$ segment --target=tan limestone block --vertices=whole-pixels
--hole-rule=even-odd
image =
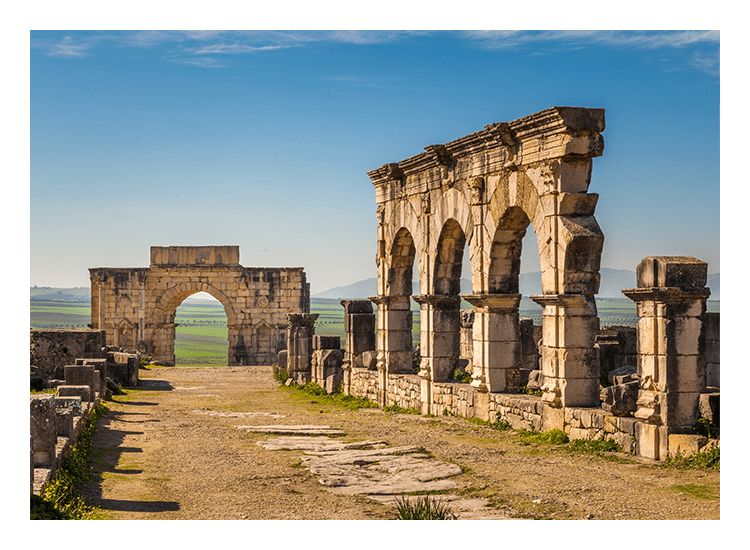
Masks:
[[[560,400],[563,407],[572,407],[576,406],[585,407],[592,407],[600,405],[599,394],[599,383],[598,379],[588,378],[560,378]]]

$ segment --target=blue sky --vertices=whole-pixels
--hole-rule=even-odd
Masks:
[[[419,154],[426,145],[449,142],[493,123],[513,120],[555,105],[606,108],[605,152],[595,160],[590,191],[601,195],[595,215],[606,237],[601,266],[631,270],[648,255],[692,255],[709,263],[709,273],[720,272],[720,82],[719,31],[312,31],[288,32],[32,31],[30,35],[30,284],[42,286],[87,286],[89,266],[147,267],[150,245],[239,244],[242,266],[304,266],[314,293],[375,276],[376,225],[374,191],[366,171]],[[538,261],[525,245],[522,271],[538,271]]]

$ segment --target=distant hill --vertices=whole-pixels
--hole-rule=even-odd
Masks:
[[[603,268],[599,271],[601,276],[600,285],[600,290],[597,296],[601,298],[625,298],[621,290],[636,287],[636,275],[635,271]],[[365,299],[377,295],[377,278],[370,278],[345,286],[336,287],[314,295],[313,298],[330,299]],[[519,291],[524,296],[541,294],[541,272],[519,274]],[[708,285],[711,290],[711,300],[720,300],[720,273],[708,276]],[[471,294],[471,282],[466,279],[461,279],[461,294]],[[413,294],[419,294],[418,282],[414,282],[413,287]]]
[[[90,302],[90,294],[91,292],[89,287],[74,287],[70,288],[54,287],[36,287],[30,287],[30,299],[33,301],[53,301],[76,302]]]

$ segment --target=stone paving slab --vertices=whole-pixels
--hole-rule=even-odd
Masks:
[[[318,476],[321,483],[334,493],[350,495],[389,495],[425,491],[442,491],[455,488],[457,484],[448,478],[462,474],[460,466],[435,460],[417,446],[384,447],[384,442],[366,442],[342,443],[338,446],[333,446],[331,441],[302,441],[303,438],[287,438],[281,437],[271,441],[264,441],[257,444],[269,448],[300,449],[310,456],[302,457],[302,465]]]
[[[267,425],[265,426],[236,426],[237,429],[241,429],[252,432],[277,434],[300,435],[345,435],[344,431],[327,426],[301,425]]]
[[[257,444],[269,450],[297,450],[317,452],[337,451],[351,449],[358,449],[384,447],[388,444],[384,441],[374,441],[342,442],[332,438],[322,437],[313,438],[304,436],[286,436],[259,442]]]
[[[268,418],[279,419],[284,418],[288,415],[279,414],[270,412],[237,412],[223,411],[201,410],[195,410],[194,413],[220,417],[233,418]]]

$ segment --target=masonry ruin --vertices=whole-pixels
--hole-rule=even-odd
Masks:
[[[600,286],[599,268],[604,237],[594,216],[598,195],[588,192],[594,159],[603,153],[604,110],[556,107],[507,123],[498,123],[447,144],[427,146],[424,153],[368,172],[376,191],[378,230],[377,257],[378,295],[367,301],[345,301],[346,347],[341,363],[341,389],[348,394],[433,415],[452,414],[494,421],[502,418],[516,428],[565,431],[571,439],[613,438],[624,450],[653,459],[697,452],[707,441],[693,430],[700,415],[718,424],[719,347],[718,314],[706,314],[707,264],[692,257],[646,257],[637,268],[637,288],[622,291],[637,303],[638,328],[600,331],[595,298]],[[530,297],[544,309],[538,353],[534,325],[519,318],[519,275],[522,239],[530,225],[537,236],[542,274],[542,294]],[[421,325],[419,370],[415,375],[410,298],[419,303]],[[289,353],[279,366],[295,363],[294,382],[321,381],[315,371]],[[472,277],[472,294],[459,296],[464,246],[468,246]],[[459,366],[471,373],[471,383],[456,382],[452,375]],[[412,270],[416,259],[420,293],[412,297]],[[377,319],[376,339],[363,327]],[[460,310],[461,298],[473,306],[471,311]],[[539,387],[541,397],[519,391]]]
[[[91,329],[106,329],[107,344],[140,351],[151,356],[154,360],[174,364],[175,316],[177,308],[187,297],[198,292],[206,292],[222,303],[227,317],[228,335],[228,365],[259,365],[274,362],[279,351],[286,348],[286,313],[309,312],[309,285],[303,268],[247,268],[239,265],[239,246],[170,246],[166,247],[151,247],[151,265],[147,268],[89,268],[91,284]]]

